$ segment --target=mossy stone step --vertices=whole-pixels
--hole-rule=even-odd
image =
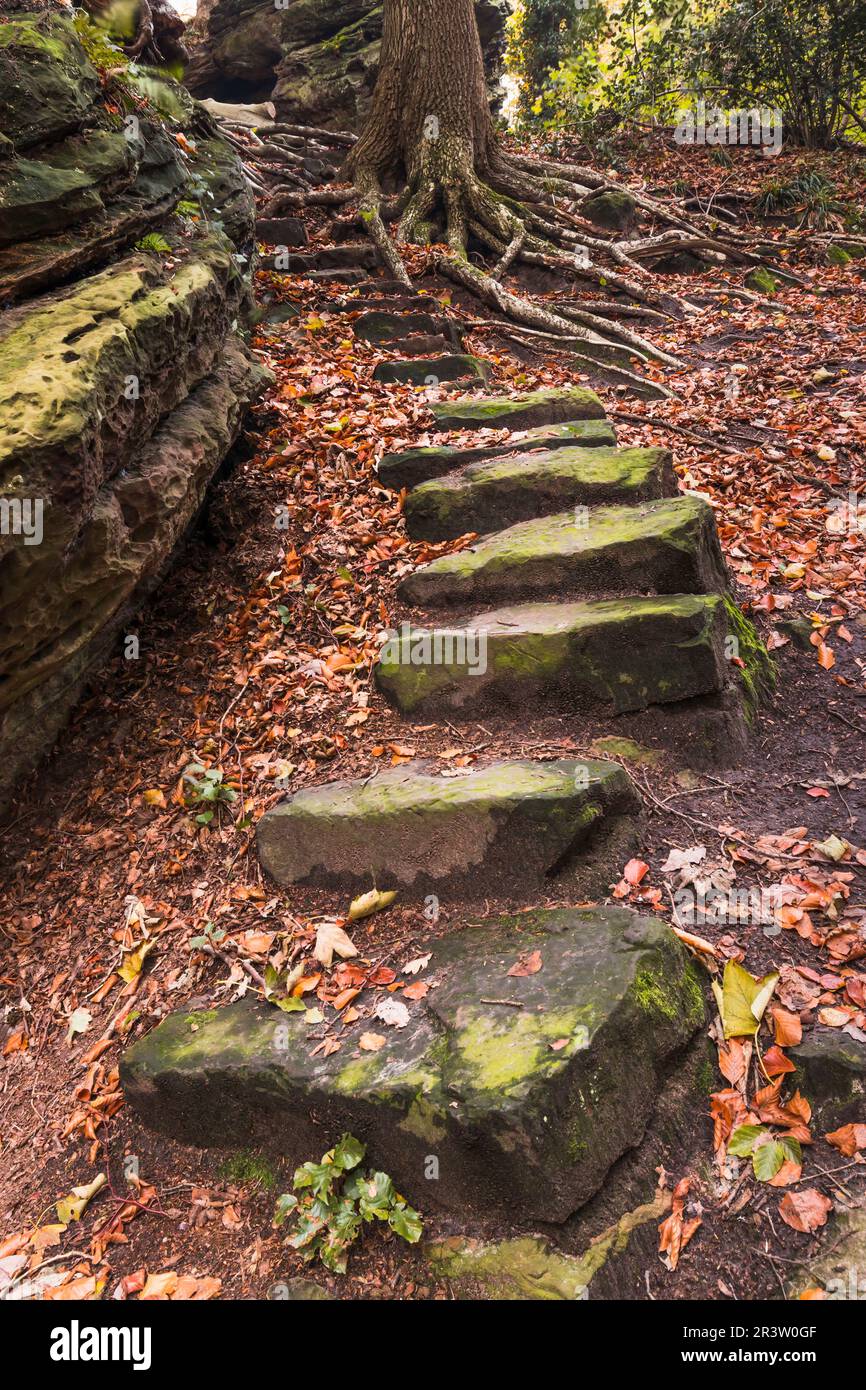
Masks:
[[[433,335],[415,335],[390,341],[387,345],[388,350],[401,354],[406,357],[422,357],[439,355],[453,345],[443,332]]]
[[[586,1299],[593,1281],[610,1261],[616,1264],[628,1249],[633,1234],[649,1223],[656,1227],[671,1207],[671,1193],[659,1189],[652,1200],[622,1214],[577,1254],[568,1254],[549,1241],[534,1235],[517,1236],[490,1243],[472,1237],[452,1236],[431,1243],[424,1250],[435,1274],[457,1284],[480,1288],[485,1299],[509,1301],[570,1301]]]
[[[605,504],[636,504],[675,495],[677,488],[670,451],[659,448],[569,447],[478,462],[421,484],[409,493],[405,505],[406,530],[411,538],[435,541],[452,539],[472,531],[483,534],[571,506]]]
[[[355,336],[364,341],[377,345],[383,345],[415,335],[443,336],[443,320],[425,312],[390,313],[379,311],[369,311],[361,314],[352,325]]]
[[[305,252],[291,253],[286,257],[286,269],[291,273],[303,273],[309,271],[351,270],[370,269],[378,263],[378,252],[371,242],[360,242],[309,250]]]
[[[255,233],[257,240],[268,245],[300,248],[309,244],[305,223],[301,218],[287,217],[256,218]]]
[[[265,870],[281,884],[306,883],[343,890],[396,888],[415,897],[445,890],[475,898],[535,887],[568,858],[577,858],[603,820],[635,814],[640,805],[628,776],[619,764],[595,760],[543,762],[517,760],[493,764],[457,777],[439,776],[431,763],[407,764],[357,782],[337,782],[299,792],[266,812],[257,825],[258,855]],[[601,873],[605,888],[618,863],[598,864],[593,860],[591,873]]]
[[[471,379],[484,383],[490,378],[490,363],[467,354],[446,354],[430,358],[413,358],[409,360],[391,360],[378,362],[373,375],[374,380],[381,383],[400,383],[418,386],[436,385],[442,382]]]
[[[444,713],[474,717],[482,710],[535,707],[546,712],[599,708],[624,713],[721,691],[727,684],[725,641],[728,631],[727,603],[718,595],[678,595],[674,596],[618,598],[578,603],[536,603],[482,613],[461,626],[427,629],[405,624],[384,643],[376,671],[377,684],[392,704],[406,714],[429,716]]]
[[[465,550],[440,557],[404,578],[397,592],[406,603],[429,607],[479,601],[517,600],[535,597],[575,598],[607,593],[700,593],[726,590],[727,576],[711,507],[700,497],[680,496],[630,507],[573,508],[568,512],[524,522],[492,535]]]
[[[615,429],[607,419],[573,421],[521,431],[500,442],[462,448],[451,446],[427,446],[384,455],[378,466],[378,477],[385,486],[399,490],[457,470],[469,463],[539,450],[553,450],[570,446],[591,447],[615,446]],[[406,342],[400,345],[401,350],[406,351]]]
[[[539,911],[474,923],[425,944],[431,956],[424,978],[434,985],[423,999],[409,1004],[409,1022],[403,1028],[381,1028],[387,1042],[376,1052],[359,1051],[360,1036],[371,1027],[366,1007],[357,1021],[329,1034],[340,1041],[339,1051],[317,1050],[304,1016],[246,1000],[216,1010],[178,1011],[127,1050],[120,1063],[126,1101],[146,1124],[194,1146],[260,1145],[297,1163],[318,1155],[347,1130],[365,1142],[374,1167],[389,1172],[399,1191],[420,1208],[502,1214],[512,1220],[562,1222],[598,1191],[614,1164],[642,1139],[661,1093],[667,1068],[704,1024],[705,1004],[697,972],[668,926],[621,908]],[[508,976],[519,957],[536,950],[542,963],[536,974]],[[438,1158],[438,1181],[429,1181],[429,1155]],[[328,1024],[339,1018],[325,1005]],[[498,1005],[505,996],[517,1006]]]
[[[582,387],[544,389],[507,396],[480,398],[471,397],[430,405],[438,430],[482,428],[499,428],[522,429],[582,419],[602,419],[605,413],[602,402],[594,392]]]

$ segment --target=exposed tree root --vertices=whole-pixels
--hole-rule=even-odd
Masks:
[[[603,368],[610,379],[647,386],[633,368],[652,361],[678,370],[683,365],[622,322],[632,318],[657,323],[696,311],[697,306],[665,292],[652,277],[655,263],[684,251],[720,265],[758,266],[764,263],[741,232],[704,211],[670,205],[579,165],[504,152],[482,118],[469,139],[448,134],[415,136],[401,166],[385,118],[371,122],[357,142],[350,135],[272,122],[252,139],[233,121],[231,135],[243,140],[260,187],[271,185],[264,201],[264,216],[308,205],[341,208],[353,205],[353,210],[333,221],[338,235],[359,227],[372,239],[391,278],[408,288],[412,283],[400,246],[416,244],[448,247],[432,259],[438,271],[534,339],[569,347],[577,360]],[[581,206],[589,192],[628,192],[651,225],[642,237],[606,232],[582,215]],[[504,277],[518,273],[521,265],[543,269],[573,284],[591,284],[609,298],[557,300],[556,307],[505,287]],[[346,156],[338,175],[347,182],[314,187],[315,179],[333,175],[337,161]],[[492,272],[469,261],[478,247],[491,257]],[[385,197],[382,190],[398,176],[401,191]],[[797,277],[774,266],[771,270],[796,284]]]

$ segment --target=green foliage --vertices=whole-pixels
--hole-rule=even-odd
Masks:
[[[603,0],[589,0],[583,9],[561,4],[559,0],[526,0],[516,12],[507,58],[520,85],[520,110],[523,117],[542,122],[548,128],[580,135],[599,157],[606,157],[605,142],[622,122],[648,116],[671,120],[680,102],[676,75],[683,48],[683,36],[702,6],[690,6],[686,0],[626,0],[616,12]],[[568,23],[555,18],[565,8],[571,17]]]
[[[206,946],[218,946],[225,938],[227,934],[224,929],[216,926],[209,920],[205,926],[203,934],[193,937],[188,943],[191,950],[199,949]]]
[[[323,1156],[319,1163],[307,1162],[295,1171],[293,1184],[294,1192],[281,1195],[276,1206],[275,1224],[280,1227],[290,1216],[295,1218],[296,1225],[288,1243],[309,1261],[317,1257],[333,1273],[345,1273],[349,1249],[358,1237],[363,1224],[374,1220],[387,1223],[396,1234],[410,1243],[418,1242],[423,1228],[421,1217],[395,1191],[392,1180],[387,1174],[360,1168],[366,1152],[364,1145],[352,1135],[344,1134],[337,1145]]]
[[[836,196],[836,186],[816,170],[803,169],[788,181],[772,179],[764,183],[756,198],[755,209],[759,216],[770,216],[796,212],[800,215],[799,226],[809,226],[822,230],[829,225],[839,225],[839,217],[846,207]]]
[[[114,42],[105,28],[94,23],[84,10],[79,9],[75,11],[73,22],[79,40],[91,64],[100,72],[129,67],[129,61],[120,46]]]
[[[519,86],[519,119],[580,137],[603,158],[611,133],[629,121],[673,123],[678,112],[702,99],[723,109],[767,108],[780,111],[786,142],[827,148],[844,132],[862,141],[865,133],[851,112],[862,112],[866,95],[866,0],[711,0],[624,0],[620,7],[603,0],[587,0],[583,9],[570,0],[521,0],[511,18],[506,64]],[[714,156],[724,164],[724,150]]]
[[[185,805],[193,807],[203,803],[207,808],[195,817],[197,824],[206,825],[212,821],[214,814],[214,806],[218,807],[221,803],[231,803],[237,799],[237,791],[224,783],[224,774],[221,769],[208,768],[194,762],[185,769],[183,779],[188,785],[184,797]]]
[[[787,1134],[775,1139],[766,1125],[746,1124],[734,1130],[728,1145],[728,1152],[732,1155],[745,1158],[751,1157],[754,1175],[758,1181],[770,1182],[787,1160],[801,1165],[802,1153],[799,1141]]]
[[[699,93],[710,91],[718,105],[741,108],[760,106],[781,111],[785,141],[813,148],[829,148],[850,124],[852,109],[862,109],[866,87],[866,0],[723,0],[706,22],[693,28],[684,70]],[[863,136],[862,128],[851,132]]]
[[[173,249],[170,244],[164,237],[157,233],[147,233],[135,243],[136,249],[146,251],[158,253],[164,253],[171,252]]]

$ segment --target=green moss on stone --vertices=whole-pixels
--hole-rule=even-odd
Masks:
[[[775,664],[761,640],[755,628],[730,595],[726,595],[724,599],[729,635],[736,639],[737,648],[736,653],[743,664],[732,666],[738,673],[744,698],[745,717],[751,722],[760,706],[770,697],[776,685],[777,671]]]
[[[762,266],[758,266],[747,275],[745,282],[747,287],[768,298],[775,297],[778,290],[777,281],[770,271]]]
[[[242,1150],[229,1156],[220,1166],[220,1176],[226,1181],[240,1185],[256,1185],[268,1190],[273,1188],[277,1181],[276,1169],[270,1161],[260,1154],[245,1150]]]

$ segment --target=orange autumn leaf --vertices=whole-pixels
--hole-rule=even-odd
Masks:
[[[825,1135],[826,1141],[838,1149],[843,1156],[853,1158],[856,1153],[866,1148],[866,1123],[849,1123]]]
[[[337,1013],[359,995],[360,989],[356,987],[344,990],[332,1001],[333,1007]]]
[[[719,1067],[724,1077],[734,1087],[746,1074],[751,1054],[751,1043],[747,1049],[742,1039],[727,1039],[719,1047]]]
[[[510,977],[521,978],[538,973],[542,967],[542,959],[540,950],[536,950],[521,955],[506,973]]]
[[[703,1222],[699,1216],[684,1221],[685,1201],[691,1186],[691,1177],[685,1177],[677,1185],[673,1192],[671,1212],[659,1225],[659,1253],[667,1255],[670,1270],[676,1270],[682,1251]]]
[[[835,665],[836,659],[833,650],[823,642],[819,642],[817,648],[819,664],[826,670],[830,670]]]
[[[627,883],[634,886],[639,884],[649,870],[649,865],[640,859],[632,858],[626,865],[623,872],[623,877]]]
[[[779,1216],[794,1230],[808,1234],[824,1225],[830,1212],[833,1208],[833,1203],[816,1189],[808,1189],[798,1192],[789,1192],[782,1199],[779,1205]]]
[[[763,1056],[763,1062],[766,1073],[771,1077],[776,1077],[796,1070],[794,1063],[784,1054],[778,1046],[773,1044]]]
[[[769,1179],[769,1186],[784,1187],[798,1181],[802,1175],[802,1165],[792,1159],[786,1159],[773,1177]]]
[[[424,998],[428,992],[430,987],[426,982],[420,981],[416,981],[406,987],[403,991],[403,997],[414,1001]]]
[[[775,1043],[780,1046],[797,1046],[802,1040],[802,1025],[799,1015],[777,1005],[772,1007],[770,1011],[775,1024]]]

